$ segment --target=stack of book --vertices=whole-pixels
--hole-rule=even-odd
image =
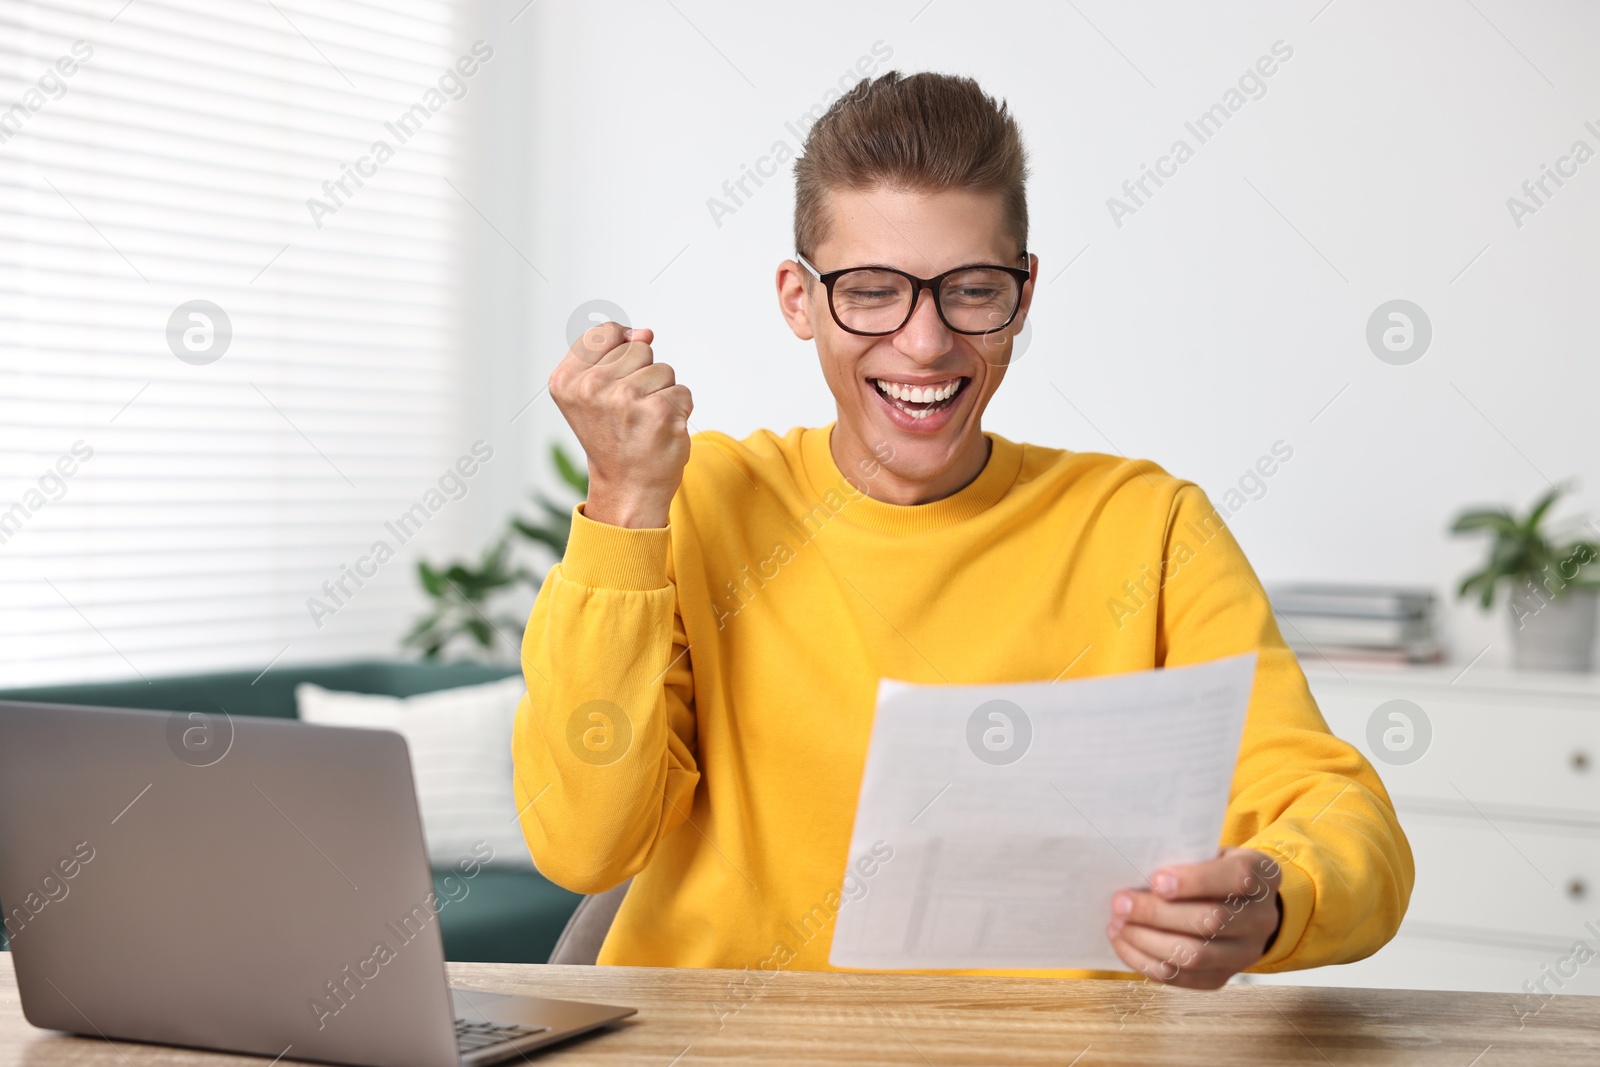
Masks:
[[[1398,663],[1441,662],[1445,653],[1434,623],[1434,593],[1427,588],[1309,583],[1278,585],[1268,591],[1284,640],[1299,654],[1332,659]]]

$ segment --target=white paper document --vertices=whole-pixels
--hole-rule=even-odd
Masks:
[[[1167,864],[1205,861],[1216,856],[1255,672],[1255,652],[1207,663],[1071,681],[972,686],[924,686],[886,680],[881,683],[830,959],[834,966],[889,969],[1126,969],[1106,940],[1112,894],[1122,887],[1148,888],[1148,874]]]

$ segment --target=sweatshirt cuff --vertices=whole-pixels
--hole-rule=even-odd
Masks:
[[[581,502],[574,508],[571,532],[560,567],[563,577],[578,584],[604,589],[638,591],[658,590],[667,587],[667,569],[670,544],[670,528],[634,529],[611,525],[586,518]]]
[[[1298,948],[1309,924],[1315,907],[1315,885],[1310,875],[1291,860],[1285,852],[1271,844],[1260,842],[1247,842],[1243,847],[1255,849],[1269,855],[1280,866],[1281,878],[1278,893],[1282,908],[1282,918],[1277,935],[1267,953],[1247,969],[1251,971],[1278,971]]]

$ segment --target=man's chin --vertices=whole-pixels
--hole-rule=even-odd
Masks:
[[[934,433],[904,429],[881,417],[859,419],[852,435],[865,444],[883,470],[897,481],[905,484],[934,486],[946,481],[968,450],[971,436],[981,436],[975,428],[970,430],[965,419],[953,421]]]

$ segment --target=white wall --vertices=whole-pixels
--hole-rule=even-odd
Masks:
[[[1017,111],[1032,155],[1030,246],[1042,259],[1031,343],[991,407],[986,428],[1037,444],[1147,456],[1219,496],[1280,438],[1295,454],[1231,523],[1262,576],[1417,582],[1448,592],[1481,551],[1444,533],[1454,511],[1471,502],[1529,502],[1554,478],[1581,482],[1564,515],[1593,503],[1600,472],[1590,413],[1599,376],[1594,335],[1600,160],[1588,163],[1518,228],[1505,201],[1581,139],[1600,150],[1596,47],[1600,9],[1580,3],[1335,2],[1123,5],[1103,1],[967,6],[946,0],[758,7],[694,0],[613,2],[533,5],[505,29],[532,81],[529,126],[504,130],[505,149],[526,151],[530,257],[550,279],[525,285],[525,333],[502,367],[508,414],[539,386],[566,348],[565,322],[580,302],[605,297],[657,332],[657,351],[696,393],[696,427],[736,433],[828,422],[834,410],[809,348],[791,336],[776,313],[771,274],[790,249],[791,178],[786,167],[718,226],[706,202],[780,140],[798,148],[793,123],[881,40],[894,68],[970,73]],[[1368,315],[1394,297],[1417,302],[1434,324],[1432,348],[1408,367],[1381,363],[1364,342]],[[1184,129],[1280,40],[1294,53],[1207,144]],[[1197,151],[1137,213],[1114,224],[1106,200],[1182,136]],[[1451,604],[1460,658],[1505,659],[1504,626]],[[546,397],[527,414],[533,443],[564,433],[559,414]]]

